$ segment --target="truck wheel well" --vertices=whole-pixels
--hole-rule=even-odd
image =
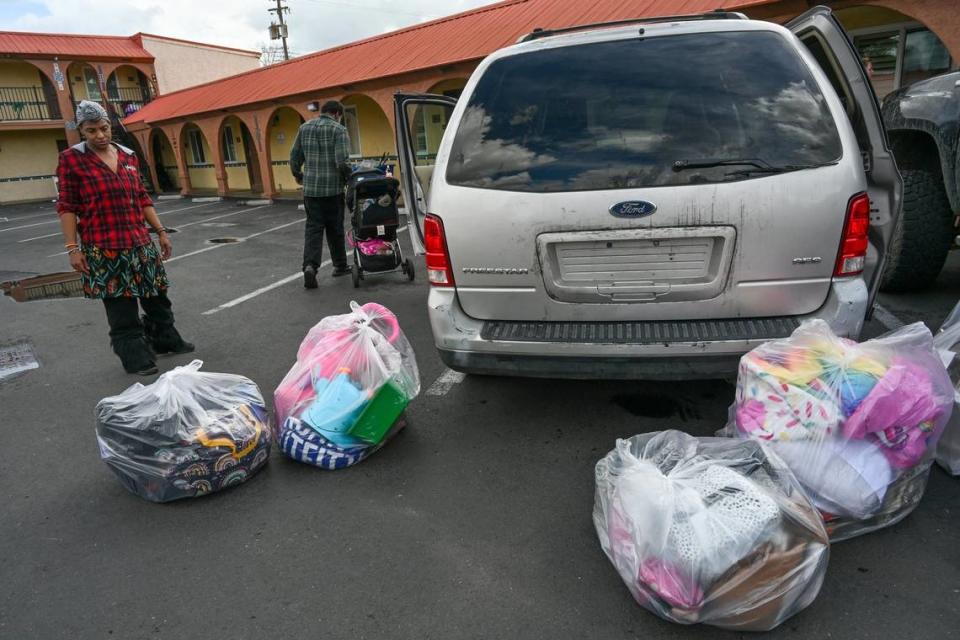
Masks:
[[[888,131],[888,137],[899,169],[908,169],[923,170],[929,172],[934,172],[942,177],[941,161],[939,151],[933,137],[924,132],[912,130],[901,130],[897,131]]]

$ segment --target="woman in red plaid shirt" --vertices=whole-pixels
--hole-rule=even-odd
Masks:
[[[59,194],[57,208],[71,266],[80,273],[85,297],[103,300],[110,329],[111,345],[127,372],[148,375],[156,373],[155,354],[192,352],[195,346],[184,341],[175,328],[171,303],[166,294],[168,283],[162,260],[171,257],[172,244],[140,179],[138,161],[133,151],[111,142],[111,128],[106,110],[98,103],[83,100],[77,108],[76,122],[84,141],[61,153],[57,170]],[[158,235],[160,251],[151,243],[147,223]],[[142,323],[139,311],[145,312]]]

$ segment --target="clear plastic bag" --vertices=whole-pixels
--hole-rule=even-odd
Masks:
[[[271,433],[264,400],[257,385],[240,375],[201,372],[202,361],[195,360],[189,364],[165,373],[150,385],[135,384],[120,394],[100,400],[96,408],[96,430],[101,456],[128,490],[148,500],[160,502],[200,496],[244,482],[268,461],[271,444]]]
[[[762,345],[741,358],[732,423],[723,434],[766,442],[789,465],[815,505],[821,510],[832,541],[842,540],[894,524],[909,514],[921,500],[938,439],[952,411],[954,392],[928,329],[919,322],[879,338],[861,343],[835,336],[824,321],[807,321],[791,337]]]
[[[360,306],[351,301],[351,313],[325,318],[308,332],[298,351],[297,361],[277,388],[274,395],[278,443],[289,458],[330,469],[339,469],[359,462],[381,447],[404,424],[400,417],[407,404],[419,394],[420,386],[418,370],[413,350],[400,328],[396,316],[382,305],[371,303]]]
[[[934,344],[940,353],[954,387],[954,410],[937,445],[936,460],[947,472],[955,476],[960,475],[960,358],[956,357],[960,350],[960,303],[958,303],[944,322],[939,332],[934,338]]]
[[[756,441],[720,438],[696,438],[675,430],[618,439],[614,450],[596,464],[596,493],[593,519],[602,547],[638,603],[664,619],[683,624],[703,623],[729,629],[760,631],[772,629],[810,604],[817,596],[824,577],[829,555],[829,542],[820,517],[785,464]]]

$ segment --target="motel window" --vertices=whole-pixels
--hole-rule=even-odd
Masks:
[[[344,106],[344,124],[347,128],[349,137],[350,153],[350,158],[358,158],[362,156],[361,150],[359,124],[357,109],[354,105]]]
[[[225,126],[223,130],[223,144],[224,162],[237,162],[237,157],[233,133],[231,126]]]
[[[98,101],[102,99],[102,94],[100,90],[98,75],[91,67],[84,67],[83,74],[88,100]]]
[[[852,33],[855,45],[864,63],[878,98],[882,99],[894,90],[948,71],[953,67],[949,51],[933,32],[915,23],[856,31]]]
[[[188,133],[190,148],[194,165],[202,165],[206,163],[202,140],[203,140],[201,132],[196,129],[191,129]]]

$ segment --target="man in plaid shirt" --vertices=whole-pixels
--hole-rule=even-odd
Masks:
[[[294,177],[303,186],[306,220],[303,260],[304,287],[317,288],[316,272],[321,262],[323,237],[325,230],[334,268],[332,276],[340,276],[348,273],[344,243],[344,193],[345,179],[349,172],[349,141],[347,129],[342,124],[344,109],[339,101],[327,101],[322,108],[320,117],[302,124],[290,153],[290,167]]]

